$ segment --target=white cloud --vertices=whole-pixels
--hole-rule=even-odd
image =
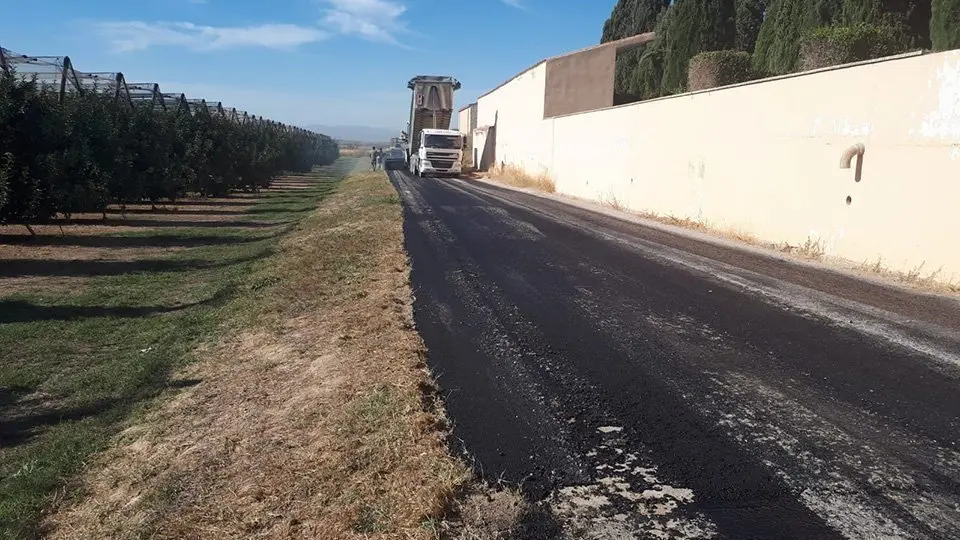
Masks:
[[[198,25],[187,22],[159,22],[126,21],[101,23],[96,26],[101,34],[109,39],[117,51],[126,52],[142,50],[155,46],[180,46],[199,50],[231,48],[249,46],[283,49],[293,48],[308,43],[319,41],[328,37],[328,33],[318,28],[291,24],[266,24],[242,27],[219,27]]]
[[[520,0],[502,0],[503,3],[507,5],[515,8],[524,9],[524,7]]]
[[[405,5],[392,0],[320,0],[325,7],[323,22],[332,29],[342,34],[359,36],[367,40],[398,44],[397,35],[408,31],[406,23],[402,18],[407,9]]]

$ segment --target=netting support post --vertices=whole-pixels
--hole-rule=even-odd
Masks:
[[[62,104],[65,97],[67,77],[68,70],[72,71],[72,62],[68,56],[64,57],[63,64],[61,71],[61,75],[60,88],[58,99],[59,103]]]

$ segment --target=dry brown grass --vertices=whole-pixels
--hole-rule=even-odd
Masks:
[[[442,523],[439,529],[441,538],[453,540],[509,540],[522,538],[521,522],[533,510],[517,491],[509,489],[497,489],[484,485],[476,485],[465,491],[452,506],[448,520]]]
[[[960,284],[955,277],[943,277],[941,268],[931,271],[925,269],[925,262],[907,271],[892,270],[884,264],[883,260],[878,258],[874,263],[863,262],[856,269],[862,272],[870,273],[915,289],[938,293],[960,294]]]
[[[808,237],[804,243],[795,246],[788,243],[777,244],[775,247],[781,251],[797,255],[803,258],[814,260],[821,260],[826,256],[826,251],[824,243],[821,239]]]
[[[359,147],[357,148],[341,148],[339,152],[340,156],[347,157],[364,157],[369,155],[370,149],[366,147]]]
[[[775,243],[764,241],[749,233],[738,229],[718,227],[707,223],[689,218],[682,218],[651,213],[636,213],[644,218],[675,226],[697,231],[788,254],[799,259],[824,262],[863,274],[878,277],[889,282],[896,283],[923,292],[955,294],[960,293],[960,284],[954,279],[943,277],[941,269],[927,271],[924,264],[907,271],[892,270],[886,267],[881,258],[872,263],[864,262],[859,264],[846,260],[827,257],[826,247],[822,239],[809,237],[801,244],[791,244],[787,242]],[[615,202],[601,201],[617,210],[625,210]]]
[[[498,165],[490,169],[485,175],[487,179],[517,187],[535,189],[543,192],[552,193],[556,192],[556,185],[553,179],[545,172],[535,176],[528,173],[520,167],[510,164]]]
[[[457,489],[469,479],[468,468],[448,454],[445,443],[446,423],[424,361],[424,347],[412,324],[408,259],[403,251],[400,206],[383,173],[363,173],[346,181],[299,230],[282,242],[280,252],[252,277],[252,283],[260,284],[257,314],[223,341],[200,353],[202,360],[180,374],[178,378],[200,382],[158,405],[130,427],[84,472],[79,500],[63,501],[47,520],[51,539],[112,538],[436,538],[441,516]]]
[[[738,228],[726,227],[717,227],[705,222],[687,217],[679,217],[671,215],[663,215],[646,212],[637,212],[641,217],[669,225],[702,232],[732,240],[738,241],[743,243],[771,248],[778,247],[771,243],[762,241],[753,235]]]

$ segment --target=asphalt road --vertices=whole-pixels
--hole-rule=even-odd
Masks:
[[[466,180],[422,180],[391,172],[404,206],[406,246],[411,257],[415,320],[429,350],[429,361],[442,387],[458,444],[486,480],[520,486],[526,496],[545,510],[524,536],[584,538],[960,538],[960,302],[916,294],[748,250],[742,250],[523,193]]]

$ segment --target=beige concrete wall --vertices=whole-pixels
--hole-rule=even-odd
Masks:
[[[477,104],[474,103],[466,107],[465,107],[458,112],[458,129],[463,134],[471,134],[473,129],[477,128]]]
[[[551,59],[546,62],[546,78],[544,116],[550,117],[595,110],[612,106],[614,95],[616,48],[609,45]]]
[[[496,126],[496,148],[494,154],[496,163],[510,163],[519,165],[531,171],[541,172],[549,166],[552,141],[549,135],[551,127],[543,122],[546,64],[543,62],[519,75],[492,92],[478,98],[478,127]]]
[[[546,120],[535,120],[520,107],[501,109],[498,136],[511,141],[510,151],[501,158],[535,172],[547,168],[560,192],[596,200],[615,201],[629,209],[695,219],[717,227],[736,229],[766,241],[802,244],[809,239],[823,242],[827,254],[869,264],[881,260],[885,267],[908,272],[922,265],[924,275],[942,268],[941,279],[960,278],[960,50],[873,63],[652,101]],[[861,182],[854,181],[854,169],[839,169],[842,151],[858,142],[866,145]],[[530,108],[538,95],[528,87],[526,97],[514,92],[509,99]],[[537,156],[541,162],[530,168],[530,156]],[[480,116],[490,112],[480,103]]]
[[[465,165],[473,166],[474,129],[477,127],[476,122],[477,105],[475,103],[460,110],[458,114],[458,129],[463,136],[465,143],[462,162]]]
[[[470,129],[471,129],[469,124],[470,116],[470,112],[469,108],[464,108],[466,109],[461,109],[458,113],[458,130],[463,134],[469,133]]]

